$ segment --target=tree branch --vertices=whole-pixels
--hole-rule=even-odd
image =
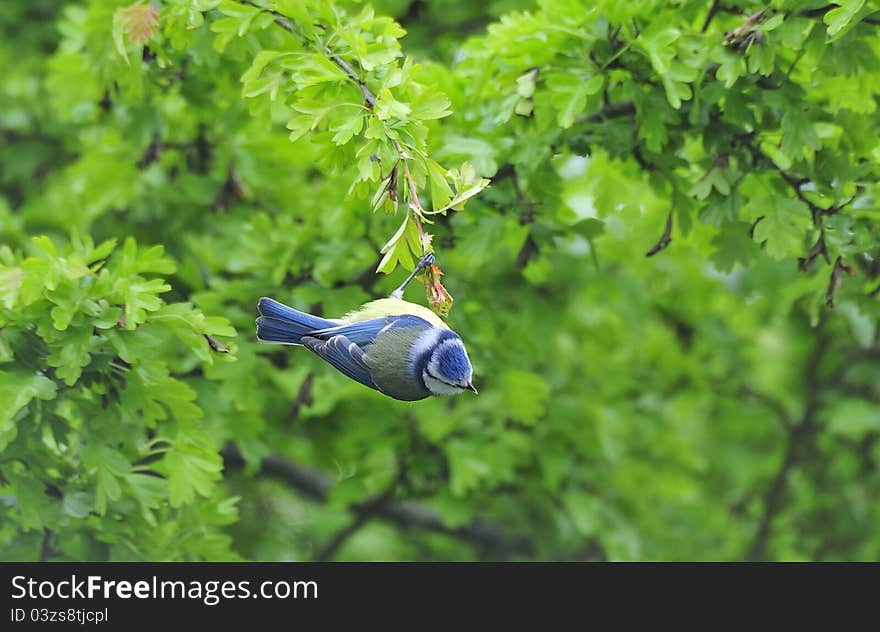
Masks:
[[[712,5],[711,5],[703,24],[701,28],[701,32],[704,33],[708,30],[708,28],[720,7],[720,0],[713,0]]]
[[[762,404],[774,413],[775,413],[783,427],[787,430],[791,430],[796,424],[780,401],[763,393],[753,390],[751,387],[745,386],[740,389],[740,394],[749,397]]]
[[[829,284],[826,293],[826,304],[829,308],[833,308],[835,304],[836,293],[842,281],[841,273],[845,272],[851,276],[855,274],[855,269],[844,263],[842,256],[838,256],[833,267],[829,280]]]
[[[360,88],[366,102],[371,109],[375,106],[376,102],[375,97],[366,85],[364,79],[363,81],[353,68],[337,55],[333,55],[329,48],[325,48],[325,52],[333,62],[337,64]]]
[[[820,409],[823,390],[820,372],[820,365],[828,343],[821,319],[815,345],[806,363],[804,379],[805,406],[799,422],[788,426],[784,456],[777,472],[764,495],[763,502],[764,507],[755,536],[747,552],[747,558],[754,561],[765,560],[767,545],[771,535],[774,518],[782,511],[784,492],[790,472],[796,465],[804,449],[810,442],[817,432],[816,415]],[[823,383],[828,386],[841,376],[837,373]]]
[[[53,534],[52,530],[46,527],[43,532],[39,555],[39,562],[45,562],[53,557],[57,557],[58,553],[51,547],[51,541]]]
[[[403,529],[417,529],[442,534],[462,540],[476,547],[492,551],[504,557],[533,554],[534,547],[530,540],[524,537],[507,535],[500,525],[477,519],[464,526],[453,528],[444,525],[440,517],[434,510],[412,502],[390,503],[377,503],[374,498],[350,507],[358,515],[365,513],[370,517],[380,518]],[[281,481],[308,498],[321,502],[326,500],[333,485],[332,480],[323,473],[288,460],[276,455],[270,455],[261,461],[260,474]],[[225,471],[230,471],[242,468],[244,464],[243,456],[231,445],[222,451]]]
[[[664,231],[659,240],[645,255],[647,257],[651,257],[667,247],[672,242],[671,234],[673,226],[673,215],[674,207],[669,210],[666,220]]]

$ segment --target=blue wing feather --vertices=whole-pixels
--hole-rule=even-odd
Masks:
[[[378,390],[371,376],[364,359],[365,353],[358,345],[343,335],[337,334],[325,339],[318,338],[311,336],[303,336],[301,340],[302,344],[314,352],[341,372],[353,379],[371,388]]]
[[[310,332],[309,336],[317,338],[327,339],[337,335],[342,335],[352,342],[361,347],[368,345],[384,330],[400,327],[412,327],[431,328],[431,324],[419,317],[411,315],[403,315],[401,316],[391,316],[337,326]]]

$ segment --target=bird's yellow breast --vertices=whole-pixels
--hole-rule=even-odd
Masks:
[[[412,315],[421,318],[436,327],[446,329],[450,328],[434,312],[423,306],[396,298],[383,298],[366,303],[362,307],[347,314],[340,320],[340,324],[348,324],[390,316]]]

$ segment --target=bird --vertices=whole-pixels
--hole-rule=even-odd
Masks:
[[[427,253],[419,262],[407,279],[388,297],[371,301],[338,319],[324,318],[300,311],[268,297],[259,298],[256,337],[260,342],[304,346],[350,378],[397,400],[416,401],[432,396],[456,395],[468,390],[478,393],[473,384],[473,369],[462,338],[445,324],[443,320],[428,308],[403,300],[403,292],[409,282],[422,270],[434,262],[433,253]]]

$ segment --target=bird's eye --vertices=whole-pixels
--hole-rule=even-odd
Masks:
[[[445,379],[430,372],[426,373],[432,378],[437,381],[442,383],[447,386],[454,388],[461,388],[461,385],[457,383],[451,382]]]

